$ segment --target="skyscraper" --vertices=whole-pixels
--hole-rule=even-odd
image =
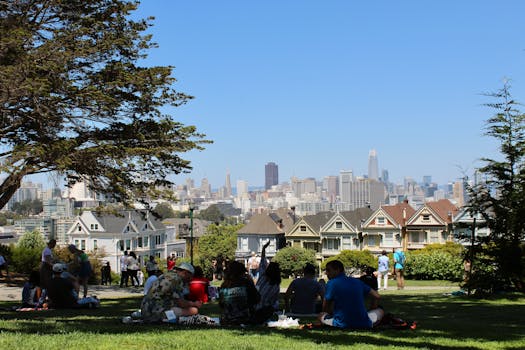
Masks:
[[[369,153],[368,162],[368,178],[374,180],[379,180],[379,175],[378,164],[377,153],[375,149],[371,149]]]
[[[231,172],[227,171],[225,183],[225,197],[230,197],[232,194],[232,190],[230,177],[230,173]]]
[[[278,165],[272,162],[270,162],[265,165],[265,188],[266,190],[270,189],[273,185],[277,185],[278,183]]]

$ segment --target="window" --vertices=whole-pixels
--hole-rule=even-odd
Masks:
[[[339,250],[340,243],[339,239],[330,238],[326,238],[328,239],[323,240],[323,249],[330,250]]]
[[[411,236],[411,242],[414,243],[419,243],[421,242],[420,237],[420,236],[419,232],[413,232],[415,233],[411,233],[410,238]]]
[[[142,237],[138,237],[138,247],[142,248],[143,246],[143,239]]]
[[[81,240],[81,248],[79,249],[84,250],[86,249],[86,242],[85,240]]]
[[[80,231],[78,232],[82,231],[81,225],[78,225],[77,227],[77,231]]]
[[[155,238],[155,243],[156,245],[160,245],[161,243],[161,237],[160,235],[156,235]]]
[[[385,225],[385,217],[377,217],[376,220],[376,224],[379,225]]]
[[[144,247],[148,247],[148,238],[150,237],[146,236],[144,238]]]
[[[370,246],[379,246],[380,244],[380,237],[376,235],[369,235],[367,238],[367,245]]]
[[[148,230],[148,224],[146,223],[144,227],[144,230]]]
[[[120,251],[124,251],[124,240],[119,240],[119,245]]]
[[[425,221],[430,221],[430,214],[423,214],[422,216],[422,220]]]
[[[440,236],[439,233],[440,232],[432,231],[430,233],[430,243],[438,243],[440,241],[439,236]]]
[[[79,244],[79,240],[77,240],[79,239],[75,240],[75,246],[77,246],[78,248]]]
[[[383,245],[386,246],[393,246],[394,244],[394,234],[392,233],[384,233],[383,238]]]
[[[95,240],[93,240],[93,250],[95,250],[95,252],[98,248],[98,242],[95,238]]]
[[[90,224],[90,229],[93,230],[98,230],[98,224]]]
[[[301,227],[300,225],[300,231],[305,232],[306,232],[306,226],[302,225]]]
[[[345,250],[350,250],[352,247],[352,241],[350,237],[343,237],[342,244],[342,249]]]
[[[336,221],[335,225],[336,229],[342,229],[343,227],[342,222],[338,221]]]
[[[131,240],[127,239],[129,240],[125,240],[125,248],[126,246],[125,250],[131,250]]]

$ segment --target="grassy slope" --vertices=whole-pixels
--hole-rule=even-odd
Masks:
[[[127,349],[302,349],[336,348],[340,347],[358,349],[373,348],[390,349],[496,349],[525,348],[525,295],[487,300],[479,300],[462,297],[447,297],[435,291],[425,294],[402,291],[384,295],[383,302],[385,309],[404,318],[418,320],[418,330],[341,331],[329,329],[301,330],[296,329],[280,330],[260,327],[252,328],[202,328],[194,329],[172,325],[153,325],[121,324],[120,319],[138,307],[140,300],[136,298],[105,300],[101,309],[85,311],[83,315],[73,311],[16,312],[0,311],[0,349]],[[216,303],[204,307],[201,313],[216,316],[219,311]],[[14,304],[5,302],[0,307],[8,307]]]

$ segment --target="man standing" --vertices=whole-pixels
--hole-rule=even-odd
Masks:
[[[129,274],[128,273],[128,251],[124,251],[123,255],[120,258],[120,266],[121,276],[120,285],[121,289],[124,285],[128,287]]]
[[[383,280],[384,281],[384,285],[383,289],[386,290],[388,286],[388,281],[389,263],[389,259],[385,250],[383,250],[381,255],[378,259],[378,266],[377,283],[378,289],[381,289],[381,280]]]
[[[404,289],[404,271],[406,259],[404,252],[399,248],[395,251],[394,256],[394,263],[395,263],[394,267],[396,275],[397,289],[399,290]]]
[[[41,256],[40,279],[40,285],[42,290],[46,290],[52,278],[53,274],[53,269],[54,259],[52,251],[56,245],[56,240],[52,238],[42,252]]]
[[[339,260],[334,260],[327,263],[326,268],[326,273],[329,279],[326,288],[325,298],[323,304],[323,311],[319,315],[320,322],[326,325],[341,328],[369,329],[380,322],[384,315],[384,311],[378,307],[378,303],[380,296],[377,292],[361,281],[355,278],[346,276],[344,272],[344,266]],[[367,295],[372,298],[371,307],[368,312],[365,306],[365,298]]]

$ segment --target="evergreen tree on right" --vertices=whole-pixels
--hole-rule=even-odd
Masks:
[[[485,294],[513,288],[525,293],[525,114],[519,110],[520,104],[512,98],[509,83],[505,83],[501,90],[487,95],[495,100],[485,105],[497,111],[486,123],[486,135],[495,138],[499,144],[500,159],[482,158],[484,165],[479,170],[486,180],[475,184],[468,189],[470,196],[468,207],[472,215],[481,214],[490,230],[490,236],[473,243],[470,260],[472,260],[471,271],[465,283],[466,287],[478,294]]]

